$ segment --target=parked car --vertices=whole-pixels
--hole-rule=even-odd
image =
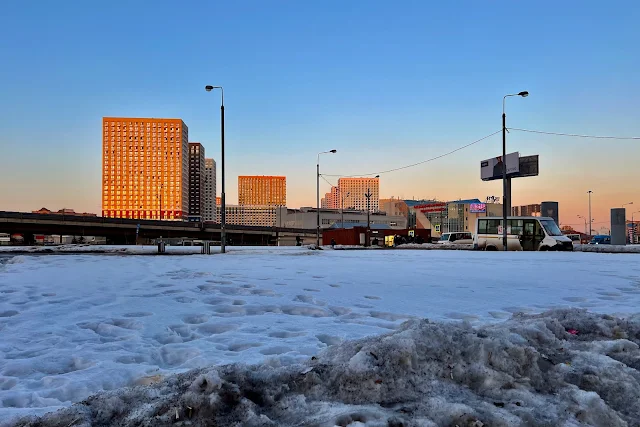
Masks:
[[[577,245],[581,244],[581,235],[579,234],[565,234],[565,236],[569,238],[572,241],[573,245]]]
[[[437,242],[439,244],[473,244],[473,237],[472,233],[468,232],[449,232],[447,233],[443,233],[441,237]]]
[[[604,244],[611,244],[611,237],[608,235],[595,235],[597,236],[593,236],[593,237],[589,244],[595,245]]]

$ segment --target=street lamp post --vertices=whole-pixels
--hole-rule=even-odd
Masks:
[[[622,204],[622,208],[624,208],[626,206],[632,205],[635,203],[631,202],[626,203]]]
[[[589,208],[588,206],[589,214],[589,236],[591,236],[593,235],[592,224],[592,220],[591,201],[591,194],[594,192],[591,190],[588,191],[589,203]]]
[[[226,210],[225,187],[225,135],[224,126],[225,122],[224,115],[224,92],[222,86],[216,86],[206,85],[205,90],[210,93],[214,89],[220,89],[221,93],[221,179],[222,177],[221,184],[221,253],[226,253]]]
[[[320,175],[320,165],[319,163],[321,154],[327,154],[331,153],[332,154],[337,152],[337,150],[333,149],[328,151],[318,153],[317,158],[317,222],[316,239],[317,241],[315,246],[320,247]]]
[[[370,186],[369,186],[365,195],[367,199],[367,233],[365,241],[365,246],[370,246],[370,198],[372,194],[370,190]],[[379,178],[379,175],[375,175],[375,179]]]
[[[506,98],[512,96],[517,96],[526,97],[530,94],[526,91],[523,91],[516,94],[508,94],[503,97],[502,131],[502,138],[503,142],[502,146],[503,156],[502,154],[503,169],[502,173],[503,187],[503,250],[507,252],[507,228],[508,206],[511,202],[510,195],[508,200],[507,189],[507,176],[506,153],[506,119],[505,108]]]
[[[580,215],[577,215],[579,219],[580,218],[584,220],[584,232],[586,236],[587,233],[587,220],[584,216]]]

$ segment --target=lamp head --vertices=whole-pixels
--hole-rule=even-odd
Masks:
[[[526,97],[530,94],[529,93],[528,91],[521,91],[523,92],[519,92],[518,95],[522,97]]]
[[[210,85],[206,85],[208,86],[205,86],[205,90],[208,92],[212,91],[214,88],[214,87]]]
[[[333,149],[328,152],[332,153],[336,153],[338,151],[335,149]]]

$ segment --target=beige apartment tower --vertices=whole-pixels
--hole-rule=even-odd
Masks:
[[[334,197],[333,203],[336,208],[339,208],[344,198],[344,208],[366,211],[368,207],[371,212],[375,212],[379,211],[379,178],[341,178],[338,180],[337,193]],[[368,205],[366,195],[369,190],[371,193],[370,201]]]
[[[238,201],[240,206],[286,206],[286,177],[282,176],[238,176]]]
[[[189,161],[188,128],[181,119],[134,118],[103,117],[102,186],[102,213],[104,217],[142,219],[186,220],[189,209]]]

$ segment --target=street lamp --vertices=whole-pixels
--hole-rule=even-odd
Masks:
[[[591,201],[591,195],[593,192],[592,190],[588,190],[589,202],[589,236],[592,236],[593,234],[592,226]]]
[[[319,163],[321,154],[329,154],[329,153],[333,154],[337,152],[337,150],[333,149],[328,151],[318,153],[317,158],[317,228],[316,232],[317,244],[316,242],[317,247],[320,247],[320,189],[320,165]]]
[[[622,204],[622,208],[624,208],[624,207],[629,205],[633,205],[633,202],[630,202]]]
[[[205,90],[210,93],[214,89],[220,89],[221,93],[221,170],[222,179],[221,184],[221,253],[225,253],[226,239],[226,211],[225,188],[225,146],[224,125],[225,121],[224,116],[224,92],[222,86],[216,86],[206,85]]]
[[[577,217],[583,219],[584,221],[584,230],[585,236],[587,233],[587,220],[584,216],[580,215],[577,215]]]
[[[367,199],[367,234],[365,244],[366,246],[370,246],[370,197],[373,195],[370,191],[370,182],[365,196]],[[380,175],[376,175],[373,179],[378,179]]]
[[[522,91],[516,94],[508,94],[503,97],[502,131],[503,142],[502,149],[503,153],[502,157],[503,167],[503,217],[503,247],[504,251],[507,251],[507,228],[508,206],[511,202],[510,197],[507,201],[507,176],[506,153],[506,122],[505,105],[507,97],[516,96],[526,97],[529,95],[528,91]]]

